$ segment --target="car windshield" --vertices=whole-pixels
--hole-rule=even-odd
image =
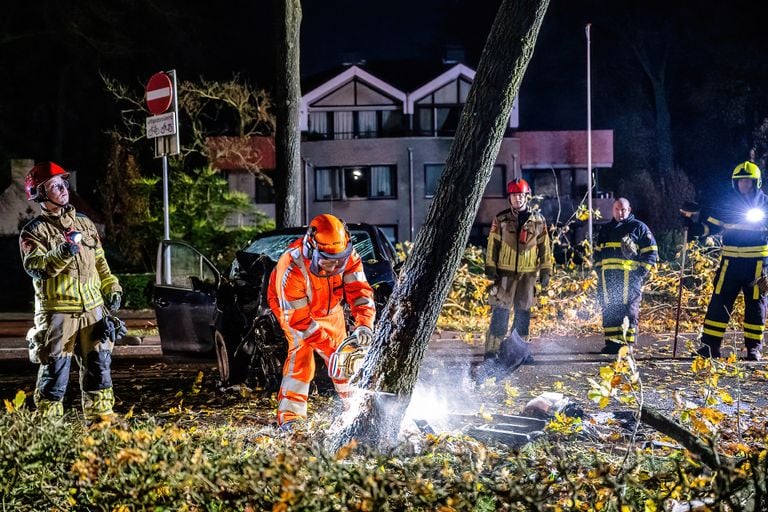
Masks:
[[[292,242],[303,235],[294,233],[277,233],[272,235],[268,235],[258,239],[245,249],[245,252],[257,254],[265,254],[276,262],[280,256]],[[360,256],[362,260],[366,260],[377,259],[374,250],[373,244],[369,234],[365,231],[351,230],[350,235],[354,247]]]

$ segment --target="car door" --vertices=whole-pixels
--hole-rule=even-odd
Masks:
[[[220,274],[213,264],[197,250],[185,243],[176,241],[162,241],[158,248],[156,278],[153,295],[153,301],[163,354],[195,354],[212,353],[214,344],[211,326],[216,295],[220,279]]]

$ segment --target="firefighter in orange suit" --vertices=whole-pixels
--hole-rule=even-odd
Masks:
[[[492,307],[492,314],[485,347],[487,359],[498,355],[502,341],[507,334],[510,312],[514,307],[513,329],[527,342],[529,336],[530,310],[534,303],[536,280],[540,279],[541,291],[547,290],[552,267],[551,245],[545,218],[537,211],[532,211],[528,205],[531,194],[530,185],[523,178],[517,178],[507,183],[507,191],[510,208],[498,213],[494,218],[488,238],[485,265],[486,276],[495,282],[489,292],[489,303]]]
[[[286,336],[289,346],[278,396],[277,421],[282,429],[290,430],[293,421],[306,418],[309,387],[315,373],[314,352],[318,353],[328,365],[330,357],[347,335],[342,300],[348,302],[355,326],[353,333],[360,345],[367,346],[372,342],[375,311],[373,291],[366,278],[360,257],[352,244],[345,224],[333,215],[322,214],[312,220],[305,235],[293,243],[280,258],[270,277],[268,293],[268,301]],[[335,388],[342,400],[349,395],[348,381],[332,378]]]

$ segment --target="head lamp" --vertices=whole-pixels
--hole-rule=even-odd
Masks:
[[[747,221],[752,222],[759,222],[765,219],[765,212],[760,208],[750,208],[746,213],[746,217]]]

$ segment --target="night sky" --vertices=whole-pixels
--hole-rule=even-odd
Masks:
[[[633,51],[633,46],[647,51],[656,72],[663,69],[664,89],[669,105],[676,165],[686,171],[704,195],[728,186],[729,172],[753,144],[751,133],[757,122],[768,114],[768,41],[753,2],[614,1],[552,0],[521,91],[521,129],[586,129],[586,54],[584,25],[592,22],[593,127],[615,129],[615,177],[654,167],[654,100],[649,81]],[[117,123],[119,111],[99,80],[100,72],[140,88],[156,70],[176,68],[181,78],[228,79],[235,73],[257,86],[271,89],[274,63],[272,3],[247,1],[178,3],[170,0],[10,2],[4,4],[4,14],[0,19],[0,67],[5,78],[0,85],[0,144],[1,186],[7,182],[8,158],[52,159],[80,171],[81,192],[88,196],[103,169],[109,147],[104,132]],[[447,46],[462,46],[468,65],[475,67],[499,2],[476,0],[394,0],[375,6],[350,0],[304,1],[302,31],[302,73],[308,77],[349,59],[375,61],[419,58],[433,61],[441,59]]]

